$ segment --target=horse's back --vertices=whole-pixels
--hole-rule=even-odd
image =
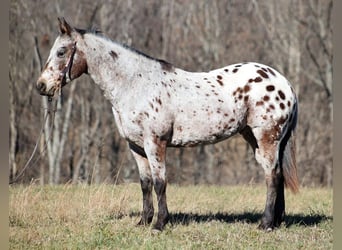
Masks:
[[[179,92],[173,104],[175,108],[174,135],[174,143],[184,140],[186,136],[191,137],[193,141],[209,140],[213,141],[228,137],[238,132],[247,125],[251,127],[269,127],[274,126],[275,121],[286,122],[283,120],[288,120],[293,109],[297,101],[293,89],[288,81],[276,70],[266,65],[255,63],[241,63],[228,66],[205,73],[191,73],[184,76],[184,79],[192,79],[192,85],[188,84],[188,89],[179,87]]]

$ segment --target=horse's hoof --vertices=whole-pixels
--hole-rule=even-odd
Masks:
[[[148,218],[147,220],[143,218],[139,219],[141,220],[136,224],[137,228],[139,226],[149,226],[151,224],[152,220],[152,218]]]
[[[158,234],[162,232],[164,228],[165,225],[162,225],[161,223],[157,223],[153,226],[152,231],[154,234]]]
[[[261,222],[258,227],[258,229],[263,230],[267,232],[273,231],[274,227],[272,224],[273,223],[269,223]]]
[[[162,233],[162,230],[161,229],[153,228],[151,231],[152,235],[158,235]]]

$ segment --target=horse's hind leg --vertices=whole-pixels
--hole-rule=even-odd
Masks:
[[[285,212],[284,187],[284,179],[283,174],[281,168],[279,164],[279,153],[280,143],[278,138],[277,131],[270,129],[272,130],[261,131],[257,131],[257,139],[258,147],[255,152],[256,159],[262,166],[264,168],[266,181],[267,191],[266,203],[264,213],[260,223],[259,228],[266,230],[271,230],[274,228],[279,226],[283,220]]]
[[[267,194],[266,203],[264,213],[260,223],[259,228],[269,231],[276,227],[279,227],[281,223],[284,219],[285,211],[284,186],[284,179],[279,167],[278,165],[276,168],[272,170],[270,174],[266,174],[266,178]]]
[[[253,149],[257,162],[262,165],[265,172],[265,176],[267,189],[267,193],[265,209],[260,223],[259,228],[266,230],[271,230],[280,225],[284,218],[285,212],[284,185],[284,178],[279,162],[279,148],[278,131],[274,130],[264,130],[260,127],[251,129],[247,126],[241,133],[245,139],[249,142]]]
[[[154,212],[152,193],[153,182],[150,168],[149,163],[145,154],[142,149],[139,150],[138,148],[132,145],[130,145],[131,151],[137,163],[139,171],[141,187],[143,196],[143,208],[141,220],[139,221],[138,225],[147,225],[151,223],[153,218]]]

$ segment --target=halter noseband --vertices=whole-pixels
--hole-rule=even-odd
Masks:
[[[60,73],[61,82],[60,83],[62,88],[65,84],[66,85],[67,76],[71,82],[72,79],[71,78],[70,72],[71,74],[71,68],[73,63],[74,57],[76,50],[76,42],[74,42],[71,53],[70,57],[67,63],[63,69]]]

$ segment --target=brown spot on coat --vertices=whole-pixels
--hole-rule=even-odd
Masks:
[[[238,68],[235,68],[235,70],[234,68],[232,72],[235,73],[238,71]]]
[[[265,103],[262,101],[257,101],[256,104],[256,106],[261,106]]]
[[[158,162],[165,162],[166,151],[166,147],[167,141],[161,141],[157,136],[153,138],[153,143],[158,147],[156,147],[157,149],[155,153],[155,157]],[[162,167],[158,166],[159,169]]]
[[[284,98],[286,98],[284,93],[280,90],[279,89],[278,93],[281,99],[284,100],[286,99]]]
[[[262,70],[257,70],[258,75],[259,74],[264,78],[269,78],[268,74],[266,73]]]
[[[283,118],[285,117],[281,117],[278,121],[278,124],[281,125],[285,123],[287,119],[287,117]]]
[[[272,69],[271,68],[267,68],[270,73],[274,76],[276,76],[276,75]]]
[[[256,77],[254,80],[254,82],[261,82],[262,80],[262,78],[260,77]]]
[[[156,98],[156,101],[160,104],[158,105],[162,105],[162,102],[160,98]]]
[[[266,85],[266,90],[271,92],[272,91],[276,90],[275,89],[274,85],[268,85],[267,87]]]
[[[286,109],[285,108],[285,107],[284,103],[280,103],[279,105],[282,110]]]
[[[234,97],[237,93],[242,94],[243,92],[243,91],[239,86],[233,93]]]
[[[62,63],[61,62],[58,66],[58,70],[60,70],[60,71],[64,69],[65,67],[66,66]],[[50,71],[53,71],[53,67],[51,65],[49,68]]]
[[[217,79],[217,82],[222,86],[225,84],[219,79]]]
[[[250,91],[250,86],[249,85],[245,85],[243,89],[245,93],[246,93]]]
[[[109,53],[111,57],[112,57],[115,62],[118,57],[118,54],[115,52],[111,50]]]
[[[269,101],[270,97],[266,95],[263,97],[263,99],[265,102]]]
[[[84,53],[81,51],[77,51],[77,53],[75,56],[74,62],[73,63],[71,67],[70,75],[71,79],[73,79],[77,78],[83,74],[84,73],[88,73],[88,68]]]
[[[222,76],[221,75],[217,75],[217,79],[221,80],[222,78]]]

